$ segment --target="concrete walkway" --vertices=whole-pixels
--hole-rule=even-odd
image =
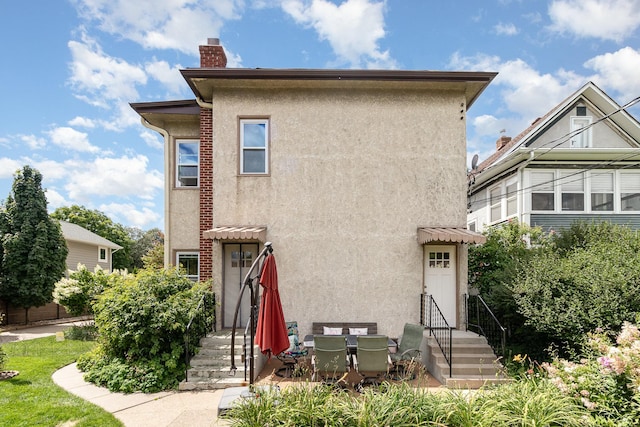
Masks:
[[[173,391],[148,394],[142,393],[125,394],[121,393],[113,393],[105,388],[99,387],[85,381],[75,363],[64,367],[53,374],[52,378],[55,383],[69,392],[95,404],[112,413],[126,426],[145,427],[185,427],[228,426],[229,422],[225,420],[218,420],[217,413],[219,401],[223,391],[185,391],[181,392]],[[54,335],[72,326],[74,322],[45,325],[13,330],[0,333],[0,343],[37,338]]]

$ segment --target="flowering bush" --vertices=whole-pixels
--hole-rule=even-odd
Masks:
[[[634,426],[640,424],[640,332],[637,326],[627,322],[623,326],[614,344],[601,329],[589,335],[584,358],[578,363],[560,359],[542,365],[547,372],[550,381],[564,393],[573,396],[589,409],[599,425]]]

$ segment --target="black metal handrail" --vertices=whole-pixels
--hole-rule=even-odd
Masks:
[[[184,337],[185,345],[185,381],[188,381],[188,369],[191,358],[191,352],[190,348],[192,328],[195,322],[198,318],[202,318],[203,322],[195,323],[198,327],[204,325],[208,329],[207,317],[209,308],[211,309],[211,330],[215,332],[216,328],[215,298],[215,294],[211,294],[211,304],[208,308],[207,300],[208,293],[201,296],[195,311],[191,317],[185,329]],[[206,331],[201,330],[197,332],[202,336],[203,332],[206,335]]]
[[[498,357],[505,356],[506,334],[506,328],[502,326],[494,314],[480,295],[467,295],[465,299],[467,307],[467,329],[484,336]]]
[[[437,304],[431,295],[427,294],[422,294],[421,303],[421,324],[429,329],[430,333],[434,338],[444,357],[449,367],[449,377],[452,377],[452,342],[453,328],[449,325]]]

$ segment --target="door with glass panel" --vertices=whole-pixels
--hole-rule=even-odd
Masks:
[[[440,309],[450,327],[456,327],[457,324],[456,319],[457,304],[456,293],[456,250],[455,246],[446,246],[434,245],[425,247],[425,292],[431,295]]]
[[[231,328],[233,325],[234,314],[239,297],[243,281],[252,264],[256,258],[258,253],[258,244],[248,243],[250,244],[226,244],[224,248],[223,303],[223,319],[222,324],[223,328]],[[248,324],[250,312],[250,290],[248,287],[243,294],[237,318],[236,327],[244,327]]]

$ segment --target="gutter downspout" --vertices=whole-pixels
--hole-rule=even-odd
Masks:
[[[168,211],[169,213],[169,197],[171,188],[170,187],[169,179],[165,176],[164,185],[164,211],[165,221],[164,219],[165,234],[170,236],[170,225]],[[168,132],[166,130],[153,125],[143,117],[141,117],[141,121],[142,125],[161,134],[164,139],[164,153],[170,153],[169,141],[170,141]],[[164,254],[163,259],[164,265],[167,266],[171,264],[170,255],[170,251],[168,247],[169,239],[164,239]],[[170,155],[164,155],[164,171],[170,171]]]
[[[202,108],[204,108],[212,110],[213,108],[213,103],[209,103],[204,101],[204,100],[199,97],[196,97],[196,101],[198,105]]]

